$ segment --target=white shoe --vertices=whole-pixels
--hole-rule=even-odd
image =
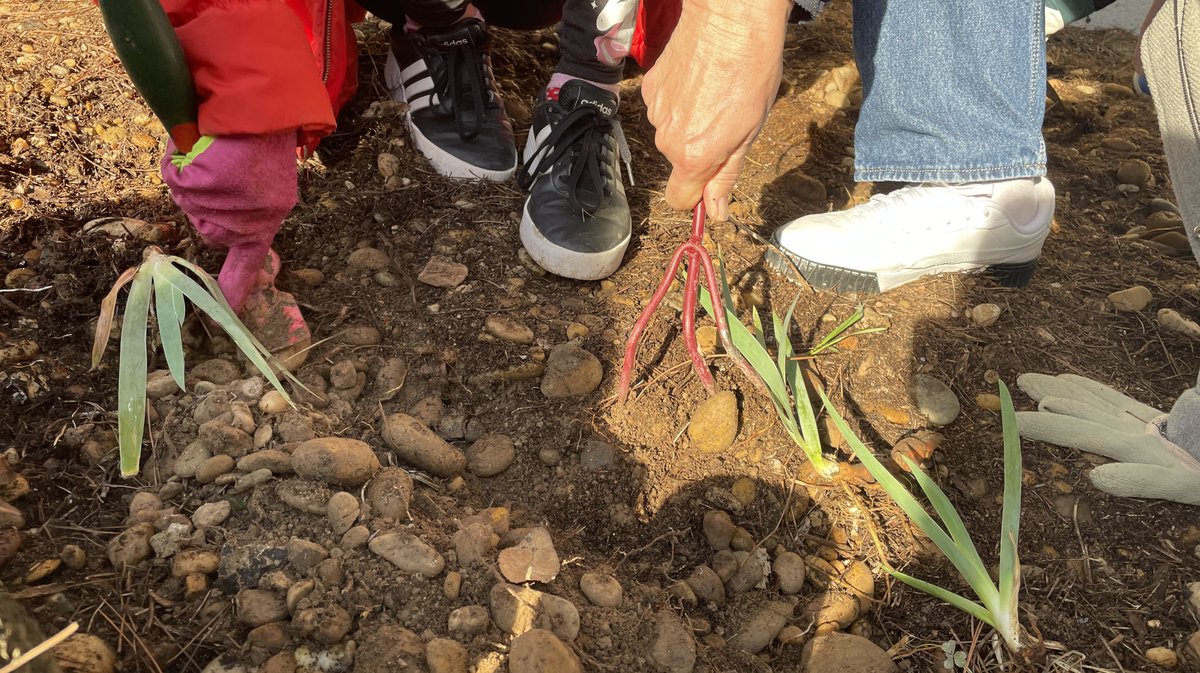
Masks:
[[[773,239],[813,286],[855,292],[880,292],[938,273],[985,270],[1006,286],[1023,287],[1030,281],[1054,212],[1054,187],[1045,177],[958,185],[932,184],[911,185],[887,194],[874,195],[868,202],[845,211],[805,216],[776,229]]]

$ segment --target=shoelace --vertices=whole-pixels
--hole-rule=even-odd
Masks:
[[[433,75],[435,86],[435,94],[432,102],[440,107],[443,112],[454,115],[457,134],[466,141],[477,136],[482,126],[484,115],[485,100],[490,101],[492,97],[481,50],[469,44],[456,45],[448,48],[428,42],[425,47],[429,56],[433,56]],[[466,101],[470,103],[470,111],[474,112],[473,119],[469,124],[464,115]]]
[[[631,164],[631,153],[619,120],[605,117],[592,106],[581,106],[560,119],[538,149],[524,164],[517,183],[524,189],[528,189],[536,177],[553,166],[568,153],[572,154],[572,161],[566,177],[566,185],[571,204],[583,211],[589,210],[577,197],[579,186],[587,177],[594,192],[602,196],[607,196],[609,190],[605,179],[603,161],[603,144],[606,134],[612,133],[617,144],[620,158],[627,170],[631,187],[634,183]]]

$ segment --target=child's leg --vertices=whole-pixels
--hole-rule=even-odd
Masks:
[[[564,5],[559,44],[560,58],[551,87],[556,88],[570,78],[582,79],[615,91],[623,75],[624,60],[628,53],[633,36],[638,4],[637,0],[567,0]]]

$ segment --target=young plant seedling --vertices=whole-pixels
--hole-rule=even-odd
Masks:
[[[147,370],[147,334],[149,309],[153,301],[163,351],[171,376],[180,389],[185,389],[182,328],[188,300],[228,333],[238,348],[288,402],[294,405],[275,373],[275,368],[295,384],[301,385],[244,326],[231,309],[215,280],[199,267],[181,258],[164,254],[159,248],[152,246],[146,249],[141,264],[123,272],[102,302],[92,352],[92,369],[96,368],[102,359],[113,325],[118,294],[121,288],[130,283],[121,331],[118,390],[118,434],[121,475],[128,478],[138,474],[145,421]],[[203,286],[183,271],[189,271],[201,280]]]

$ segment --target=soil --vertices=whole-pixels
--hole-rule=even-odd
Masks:
[[[165,557],[114,570],[105,547],[124,530],[132,496],[174,483],[164,504],[188,515],[203,503],[229,500],[233,516],[190,543],[221,552],[307,539],[337,553],[298,608],[341,606],[354,629],[334,650],[359,655],[355,670],[397,670],[377,651],[398,625],[427,640],[446,637],[450,611],[487,602],[498,575],[494,551],[480,563],[459,565],[452,550],[459,520],[490,507],[506,507],[512,527],[546,526],[563,565],[557,579],[538,588],[574,602],[583,622],[574,649],[588,671],[652,671],[649,656],[659,609],[686,615],[699,638],[698,671],[800,671],[801,647],[776,643],[754,656],[727,643],[746,618],[779,593],[769,585],[715,605],[683,603],[667,589],[713,556],[700,527],[705,511],[724,507],[760,546],[843,563],[862,559],[876,572],[875,600],[849,630],[877,642],[906,671],[942,670],[945,641],[968,653],[971,670],[1018,669],[998,662],[989,631],[952,608],[889,578],[882,562],[965,591],[953,569],[938,559],[877,487],[815,480],[763,397],[723,357],[713,358],[718,385],[739,395],[742,427],[733,446],[718,455],[697,452],[685,432],[692,410],[709,396],[692,371],[679,335],[677,309],[664,309],[646,334],[632,400],[614,403],[625,337],[688,225],[659,198],[669,168],[656,153],[633,71],[623,85],[622,116],[637,183],[629,189],[636,235],[623,268],[607,282],[574,282],[546,275],[522,255],[515,230],[524,196],[513,184],[477,184],[440,179],[409,145],[397,108],[381,105],[386,37],[376,22],[360,25],[362,89],[333,134],[301,169],[300,202],[275,242],[286,269],[320,269],[325,280],[314,287],[285,272],[279,285],[299,298],[318,343],[299,376],[328,378],[332,366],[348,361],[367,376],[368,394],[315,412],[315,434],[365,440],[386,464],[399,464],[382,439],[380,413],[406,412],[431,395],[442,403],[443,434],[462,449],[479,433],[504,433],[517,445],[514,464],[495,477],[446,480],[420,475],[405,529],[438,550],[463,580],[455,598],[439,577],[408,576],[366,549],[343,550],[329,520],[282,503],[281,489],[319,504],[338,488],[286,476],[245,492],[173,477],[172,462],[198,432],[191,415],[204,394],[195,390],[155,401],[149,457],[139,478],[121,479],[111,451],[117,376],[115,345],[94,371],[88,358],[99,304],[121,271],[140,262],[145,240],[82,231],[96,217],[126,217],[156,224],[154,244],[216,270],[221,255],[201,248],[156,174],[165,135],[120,70],[93,6],[71,0],[0,4],[4,119],[0,134],[0,270],[14,281],[0,295],[0,346],[34,340],[38,354],[0,365],[0,449],[32,489],[12,503],[26,516],[19,550],[4,559],[2,585],[51,633],[73,622],[112,645],[123,671],[200,671],[220,654],[251,667],[262,663],[232,602],[237,588],[217,582],[192,596]],[[1195,381],[1198,342],[1160,327],[1153,314],[1162,307],[1200,316],[1195,261],[1123,234],[1148,219],[1151,199],[1174,199],[1151,101],[1127,90],[1134,39],[1122,32],[1068,29],[1049,40],[1051,89],[1045,127],[1051,178],[1058,190],[1056,223],[1031,286],[1015,291],[974,276],[937,277],[875,297],[813,291],[766,264],[760,238],[788,219],[856,204],[891,185],[854,184],[849,166],[856,106],[847,2],[789,36],[782,93],[738,184],[733,222],[712,226],[742,305],[783,311],[798,295],[792,341],[810,345],[863,304],[863,326],[887,329],[848,340],[809,363],[863,440],[879,452],[929,426],[907,391],[915,375],[925,373],[949,384],[963,404],[932,461],[932,471],[963,516],[987,563],[996,562],[1002,470],[1000,418],[974,400],[1024,372],[1071,372],[1095,378],[1162,409]],[[1146,651],[1165,646],[1194,666],[1185,644],[1197,627],[1185,587],[1200,578],[1200,534],[1194,509],[1167,503],[1114,498],[1094,490],[1086,475],[1097,459],[1060,447],[1024,442],[1026,483],[1020,544],[1024,622],[1041,645],[1036,670],[1151,670]],[[478,375],[542,361],[551,348],[566,341],[569,322],[590,327],[579,343],[601,360],[605,376],[599,390],[581,398],[547,399],[532,379],[486,384]],[[528,102],[549,77],[557,49],[554,33],[497,33],[494,67],[518,130],[528,126]],[[625,589],[619,608],[592,607],[577,586],[584,572],[612,573]],[[415,278],[434,254],[467,266],[467,281],[452,290],[430,287]],[[507,650],[508,636],[494,626],[481,636],[459,638],[479,672]],[[409,373],[394,398],[382,402],[370,384],[387,358],[403,358]],[[486,336],[483,321],[497,313],[533,328],[532,346]],[[30,581],[30,567],[59,555],[66,544],[82,547],[88,561]],[[391,258],[384,281],[346,264],[351,252],[369,245]],[[1115,312],[1104,297],[1138,283],[1154,296],[1145,311]],[[1116,168],[1131,158],[1147,162],[1152,178],[1135,193],[1117,190]],[[230,354],[227,340],[196,336],[188,363]],[[385,151],[401,158],[401,185],[386,186],[376,158]],[[1000,319],[988,328],[973,324],[968,311],[981,302],[1000,306]],[[379,343],[346,344],[345,331],[358,325],[378,329]],[[612,463],[595,465],[594,440],[616,447]],[[735,481],[755,486],[749,506],[730,495]],[[811,579],[801,603],[818,593]],[[1034,406],[1017,392],[1018,409]]]

